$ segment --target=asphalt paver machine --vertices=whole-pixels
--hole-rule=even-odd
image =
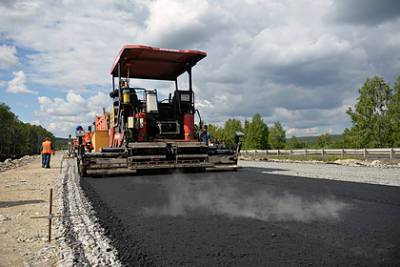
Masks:
[[[195,97],[192,85],[192,68],[207,55],[205,52],[196,50],[171,50],[139,45],[124,45],[114,61],[111,71],[112,79],[112,90],[110,94],[113,103],[108,118],[100,121],[96,127],[107,133],[101,137],[107,139],[108,146],[104,145],[99,151],[91,152],[82,152],[78,157],[78,163],[80,174],[84,176],[93,174],[98,175],[106,175],[121,171],[135,172],[139,170],[154,169],[189,169],[201,171],[208,169],[222,169],[235,170],[237,166],[237,159],[240,146],[235,150],[212,148],[200,139],[201,119],[200,114],[195,107]],[[160,95],[156,89],[148,89],[134,86],[138,79],[171,81],[174,86],[173,92],[163,99],[159,99]],[[188,75],[188,84],[186,88],[178,88],[178,77],[185,73]],[[199,124],[195,124],[195,117],[198,117]],[[99,140],[93,140],[93,143],[101,143]]]

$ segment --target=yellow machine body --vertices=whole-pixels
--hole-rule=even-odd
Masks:
[[[99,152],[103,147],[108,147],[109,143],[109,135],[108,130],[104,131],[96,131],[93,133],[92,140],[93,148],[95,152]]]
[[[130,91],[128,90],[124,90],[123,93],[123,100],[124,104],[129,104],[130,102]]]

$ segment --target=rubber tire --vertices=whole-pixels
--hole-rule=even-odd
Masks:
[[[80,177],[87,177],[87,175],[86,168],[82,165],[84,164],[80,164],[78,161],[78,170]]]

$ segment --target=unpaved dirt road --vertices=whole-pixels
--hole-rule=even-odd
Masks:
[[[39,157],[27,165],[13,169],[4,172],[0,172],[0,266],[55,266],[57,259],[57,249],[55,243],[47,243],[48,232],[47,219],[33,219],[30,217],[43,216],[48,215],[49,203],[49,189],[54,188],[56,176],[59,171],[61,154],[57,154],[52,158],[51,169],[42,169]],[[53,199],[57,199],[56,194]]]
[[[271,169],[244,168],[237,172],[189,174],[185,173],[104,178],[86,178],[81,182],[113,244],[118,249],[121,260],[128,265],[140,264],[206,266],[230,266],[333,265],[400,265],[400,187],[387,186],[277,175],[271,174]]]

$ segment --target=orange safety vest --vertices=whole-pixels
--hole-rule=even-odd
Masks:
[[[86,144],[91,141],[91,133],[89,132],[85,132],[84,136],[83,137],[84,143]]]
[[[42,154],[52,154],[53,150],[52,152],[51,143],[52,145],[51,141],[44,141],[42,144]]]

